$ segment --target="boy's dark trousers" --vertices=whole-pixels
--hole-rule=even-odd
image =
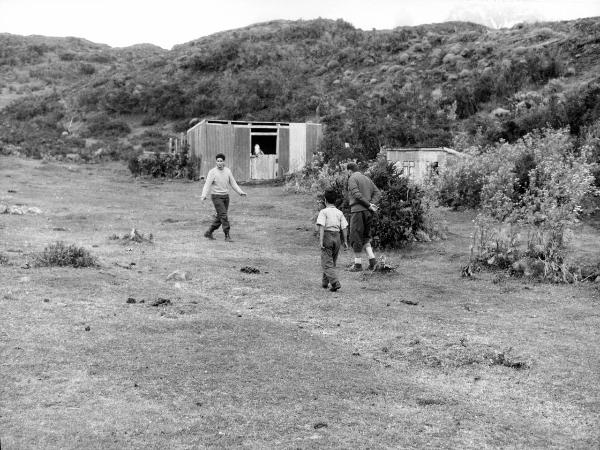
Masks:
[[[339,282],[337,273],[336,264],[341,245],[340,232],[335,231],[324,231],[323,246],[321,250],[321,264],[323,271],[323,278],[322,280],[324,287],[328,281],[332,286]]]
[[[212,194],[211,199],[215,208],[216,212],[216,216],[211,224],[208,232],[211,233],[218,229],[221,225],[223,228],[223,230],[226,236],[229,236],[230,226],[228,219],[229,195]]]

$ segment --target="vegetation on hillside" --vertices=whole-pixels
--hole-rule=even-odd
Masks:
[[[327,158],[342,159],[349,156],[362,160],[374,158],[381,146],[452,146],[458,134],[476,144],[492,144],[503,138],[511,143],[533,130],[548,126],[559,128],[568,125],[575,136],[600,117],[600,86],[597,33],[600,29],[600,18],[517,26],[510,29],[491,30],[477,24],[455,22],[379,31],[361,31],[343,20],[275,21],[212,35],[173,48],[170,52],[148,44],[116,49],[75,38],[22,37],[0,34],[0,86],[6,98],[15,98],[15,103],[1,112],[4,126],[0,133],[1,146],[9,143],[19,146],[34,135],[53,140],[65,130],[74,135],[100,138],[108,142],[129,137],[128,128],[153,127],[171,133],[186,130],[190,119],[197,117],[279,121],[318,121],[327,125],[323,151]],[[48,111],[39,109],[27,119],[42,119],[44,126],[19,119],[20,104],[46,103],[48,94],[62,107],[64,118],[48,123]],[[98,130],[87,122],[92,118],[107,115],[116,127]],[[351,154],[339,154],[344,142],[351,143]]]

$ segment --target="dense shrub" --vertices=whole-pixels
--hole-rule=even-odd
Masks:
[[[423,194],[420,188],[410,181],[408,177],[401,176],[393,163],[387,163],[383,160],[372,165],[367,173],[382,192],[382,196],[378,204],[379,210],[374,217],[374,246],[382,248],[397,248],[409,241],[416,239],[420,232],[425,231],[425,208],[422,200]]]
[[[582,203],[592,190],[593,177],[591,171],[592,167],[586,160],[587,149],[577,153],[567,130],[546,130],[530,134],[513,144],[503,143],[485,153],[473,157],[479,164],[482,187],[480,193],[482,210],[476,221],[477,230],[474,234],[473,247],[474,259],[489,265],[519,267],[519,260],[533,261],[539,268],[536,273],[543,278],[553,281],[573,281],[573,276],[566,264],[568,238],[573,226],[578,223],[582,212]],[[528,268],[531,263],[524,263]]]
[[[128,167],[131,173],[135,176],[150,176],[156,178],[178,178],[197,179],[197,169],[195,164],[190,159],[186,153],[171,154],[163,153],[155,153],[153,154],[146,154],[138,156],[131,156],[128,161]]]
[[[362,164],[367,167],[366,174],[371,177],[382,193],[382,197],[378,205],[380,209],[374,218],[373,239],[373,246],[381,248],[397,248],[409,241],[420,239],[425,231],[433,231],[428,229],[426,219],[427,209],[423,199],[423,192],[406,177],[401,176],[393,164],[381,159]],[[345,168],[347,161],[325,163],[323,155],[319,155],[313,163],[309,165],[300,173],[289,176],[286,182],[286,189],[296,192],[308,192],[313,194],[315,199],[315,218],[318,211],[325,206],[323,195],[325,190],[334,190],[337,194],[336,206],[348,217],[350,213],[348,198],[347,183],[348,175]]]
[[[91,75],[95,73],[96,69],[94,65],[86,63],[82,63],[79,67],[79,73],[83,74],[84,75]]]
[[[25,121],[37,118],[42,118],[50,115],[58,120],[64,116],[64,106],[61,105],[59,96],[54,94],[39,96],[33,95],[22,98],[13,102],[6,107],[5,113],[11,116],[18,121]]]
[[[435,190],[437,193],[440,204],[455,209],[466,207],[474,208],[479,206],[481,201],[481,192],[484,182],[484,178],[492,168],[488,169],[487,160],[485,157],[472,157],[474,150],[472,149],[464,153],[466,157],[450,160],[445,168],[439,172],[439,176],[431,180],[435,185]]]
[[[49,245],[40,253],[35,258],[35,265],[40,266],[57,266],[61,267],[66,266],[71,266],[77,268],[90,267],[94,267],[98,266],[97,259],[87,250],[82,247],[78,247],[74,245],[68,245],[61,241],[58,241]]]
[[[77,55],[76,54],[71,52],[66,51],[59,54],[59,59],[63,61],[71,61],[75,60]]]
[[[592,124],[585,127],[582,134],[582,146],[587,150],[586,154],[587,160],[592,166],[591,170],[594,177],[594,185],[598,188],[600,188],[600,118]]]
[[[128,124],[120,120],[112,119],[109,115],[103,114],[92,118],[88,121],[87,128],[87,135],[91,137],[111,137],[115,138],[127,135],[131,132],[131,130]]]

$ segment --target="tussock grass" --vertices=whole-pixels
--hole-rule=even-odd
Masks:
[[[97,260],[89,251],[82,247],[78,247],[74,244],[68,245],[62,241],[58,241],[49,245],[39,254],[35,258],[35,265],[41,267],[49,267],[56,266],[60,267],[71,266],[76,268],[91,267],[98,267]]]

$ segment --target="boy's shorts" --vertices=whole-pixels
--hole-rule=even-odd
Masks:
[[[370,211],[365,210],[351,213],[349,228],[350,226],[350,244],[354,252],[361,252],[364,245],[370,242],[371,238],[372,219],[372,215]]]

